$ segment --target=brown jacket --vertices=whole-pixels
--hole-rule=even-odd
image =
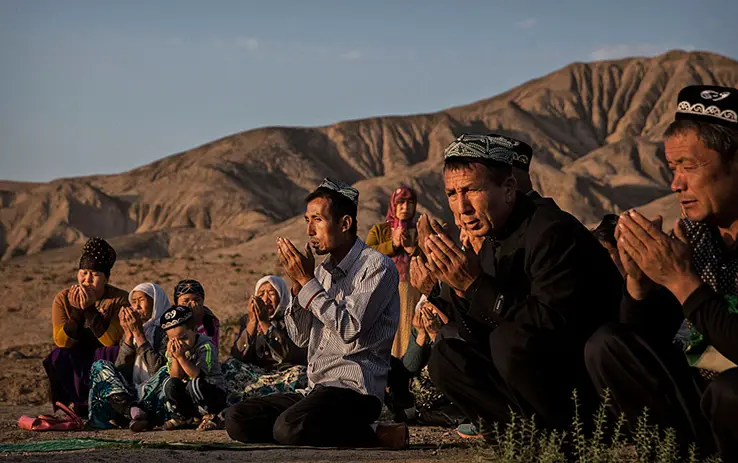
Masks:
[[[393,246],[392,239],[392,229],[389,223],[385,222],[373,226],[369,232],[366,242],[367,245],[387,256],[394,257],[397,253]],[[413,256],[418,256],[422,254],[420,246],[416,246]]]
[[[83,310],[78,309],[72,306],[68,298],[69,289],[63,290],[55,296],[52,307],[52,314],[53,336],[55,344],[59,347],[65,348],[77,345],[92,348],[118,345],[123,333],[118,317],[120,308],[128,305],[128,292],[110,285],[106,285],[103,298],[94,305]]]

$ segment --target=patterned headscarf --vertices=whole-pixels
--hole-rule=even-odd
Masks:
[[[192,310],[186,306],[174,306],[165,312],[160,319],[161,328],[165,331],[172,329],[184,324],[193,317]]]
[[[386,222],[389,223],[392,229],[399,228],[405,230],[417,228],[413,220],[403,221],[396,217],[396,207],[399,199],[409,199],[417,202],[417,197],[415,193],[411,188],[405,186],[401,186],[395,189],[390,199],[388,210],[386,216]],[[408,277],[409,273],[410,256],[404,252],[400,252],[391,258],[394,261],[399,273],[401,281],[406,281]]]
[[[85,242],[79,264],[79,269],[83,269],[103,272],[108,278],[117,256],[115,250],[104,240],[100,238],[94,237]]]
[[[270,275],[262,278],[255,284],[254,294],[258,293],[259,289],[263,284],[268,282],[278,293],[280,300],[278,305],[270,318],[275,319],[281,318],[284,311],[290,301],[290,292],[286,283],[281,277]]]
[[[200,295],[204,300],[205,296],[205,291],[203,286],[196,280],[189,279],[180,281],[175,287],[174,292],[174,299],[175,305],[177,301],[179,296],[189,294],[196,294]]]

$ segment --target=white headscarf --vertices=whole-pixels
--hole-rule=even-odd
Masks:
[[[143,292],[153,300],[153,308],[151,317],[143,323],[144,334],[146,339],[153,348],[155,339],[156,328],[160,326],[160,318],[171,306],[170,301],[165,291],[159,286],[153,283],[148,282],[137,285],[129,294],[129,303],[131,303],[133,293],[137,291]],[[149,379],[150,375],[143,365],[143,358],[136,356],[134,364],[132,381],[135,386],[141,385]]]
[[[153,301],[153,308],[151,317],[143,323],[144,333],[147,340],[153,347],[154,343],[154,336],[155,330],[160,324],[160,317],[172,306],[166,293],[161,287],[154,283],[147,282],[137,285],[129,294],[129,303],[132,303],[132,296],[134,292],[139,291],[144,293],[150,297]]]
[[[272,275],[261,278],[256,284],[254,294],[257,294],[260,287],[266,282],[270,283],[273,288],[277,291],[280,301],[274,312],[270,318],[273,319],[279,317],[281,317],[289,302],[289,297],[290,293],[286,283],[282,278]]]

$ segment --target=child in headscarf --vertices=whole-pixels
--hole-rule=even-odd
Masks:
[[[210,337],[217,349],[219,345],[220,324],[219,320],[211,310],[204,305],[205,301],[205,290],[201,283],[195,280],[189,279],[180,281],[175,287],[174,292],[174,305],[187,306],[192,310],[197,332]]]
[[[291,295],[285,281],[279,277],[271,275],[262,278],[256,283],[254,294],[248,301],[247,313],[240,320],[240,332],[231,349],[232,358],[224,362],[222,369],[226,380],[227,389],[230,393],[229,402],[234,403],[245,397],[260,396],[270,392],[289,392],[308,386],[305,370],[306,358],[306,350],[295,345],[288,335],[284,321],[283,314],[290,300]]]
[[[90,392],[90,424],[96,427],[105,428],[127,424],[135,431],[142,431],[154,425],[157,420],[163,421],[162,413],[161,386],[161,377],[156,373],[166,365],[166,336],[160,325],[160,318],[171,305],[165,291],[159,286],[153,283],[138,284],[129,294],[130,307],[125,307],[120,310],[120,323],[124,334],[115,364],[102,360],[94,363],[91,372],[92,385]],[[156,376],[156,380],[150,381]]]
[[[209,337],[196,332],[196,323],[191,309],[185,305],[169,308],[161,318],[161,326],[168,336],[167,355],[169,377],[164,382],[164,392],[171,417],[165,424],[165,429],[172,430],[189,426],[194,420],[201,418],[199,425],[198,430],[209,430],[218,428],[219,415],[226,405],[226,395],[217,350]],[[207,412],[201,417],[200,408]]]
[[[367,245],[392,258],[398,270],[400,278],[399,290],[400,296],[400,319],[392,350],[392,356],[398,359],[402,358],[410,340],[414,310],[421,296],[420,292],[411,286],[409,280],[409,266],[411,258],[422,255],[422,251],[417,242],[417,233],[415,221],[417,197],[414,191],[410,187],[400,186],[392,194],[384,223],[375,225],[370,231],[366,241]]]

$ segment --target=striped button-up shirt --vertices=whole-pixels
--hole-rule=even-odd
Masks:
[[[367,246],[358,237],[351,250],[338,265],[331,264],[329,255],[315,270],[315,277],[302,288],[297,297],[293,297],[285,312],[285,320],[289,335],[297,347],[308,347],[308,369],[309,391],[316,385],[330,386],[347,388],[384,399],[392,345],[399,321],[400,302],[398,289],[399,275],[394,263],[390,258]]]

